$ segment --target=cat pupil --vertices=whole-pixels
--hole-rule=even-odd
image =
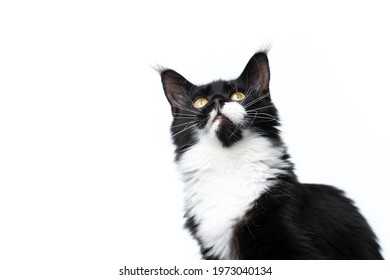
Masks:
[[[193,106],[198,109],[199,109],[205,106],[208,102],[209,101],[205,98],[199,98],[197,99],[196,99]]]
[[[242,101],[245,97],[245,95],[244,94],[240,92],[235,92],[237,93],[233,93],[230,98],[232,99],[230,100],[237,101]]]

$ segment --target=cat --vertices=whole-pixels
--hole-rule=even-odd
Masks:
[[[177,72],[168,68],[160,69],[160,73],[164,92],[171,106],[172,117],[171,134],[175,150],[175,162],[185,184],[185,225],[199,244],[202,258],[215,260],[224,259],[383,259],[376,236],[351,199],[347,198],[344,192],[332,186],[316,184],[302,184],[294,172],[294,167],[280,134],[280,124],[277,110],[271,99],[269,87],[270,73],[267,51],[259,51],[253,55],[238,78],[234,80],[217,80],[205,85],[194,85]]]

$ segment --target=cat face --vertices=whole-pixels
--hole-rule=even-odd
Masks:
[[[200,134],[216,137],[222,146],[227,148],[233,145],[243,137],[243,132],[248,129],[262,134],[266,137],[278,137],[277,128],[278,124],[277,111],[271,100],[269,92],[269,80],[270,76],[267,55],[263,52],[258,52],[249,61],[241,75],[236,80],[224,81],[220,80],[204,85],[195,86],[178,73],[169,69],[162,71],[161,76],[164,90],[171,107],[173,118],[171,129],[172,136],[178,155],[196,142]]]

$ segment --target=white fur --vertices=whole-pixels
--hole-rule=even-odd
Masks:
[[[234,124],[238,124],[242,123],[246,114],[246,112],[243,106],[236,102],[228,102],[227,104],[226,102],[221,111],[221,112],[231,120]]]
[[[209,254],[218,256],[222,259],[230,259],[235,257],[230,245],[234,226],[252,205],[255,200],[269,187],[267,180],[284,172],[280,169],[286,165],[280,158],[283,152],[283,148],[274,146],[269,140],[247,130],[243,130],[243,138],[228,148],[224,148],[216,136],[215,131],[221,123],[213,120],[217,113],[213,111],[210,115],[210,120],[204,130],[200,132],[198,142],[190,149],[184,153],[178,164],[179,169],[186,183],[185,192],[186,211],[195,217],[195,221],[199,224],[197,236],[206,248],[211,248]],[[243,121],[245,113],[244,108],[237,103],[231,103],[236,105],[223,106],[222,113],[237,124]]]

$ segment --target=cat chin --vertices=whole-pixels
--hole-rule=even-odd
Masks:
[[[243,106],[236,102],[229,102],[225,103],[221,109],[216,108],[210,112],[209,119],[203,131],[210,136],[208,137],[217,138],[223,147],[229,147],[242,138],[242,132],[241,130],[244,123],[246,112]]]

